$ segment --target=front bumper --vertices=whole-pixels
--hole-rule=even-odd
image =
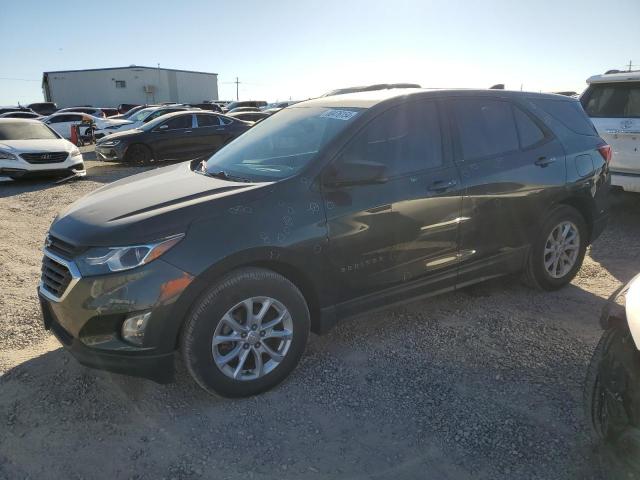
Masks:
[[[620,187],[624,190],[630,192],[635,192],[640,193],[640,173],[615,172],[611,172],[611,185]]]
[[[50,176],[61,176],[75,174],[83,177],[86,173],[82,155],[78,155],[73,157],[68,157],[64,162],[54,163],[35,164],[29,163],[21,159],[8,161],[6,160],[0,160],[0,176],[8,176],[14,178],[32,178]]]
[[[98,160],[107,161],[124,161],[126,150],[126,146],[121,144],[113,146],[102,146],[97,144],[95,148],[96,155]]]
[[[41,284],[38,291],[45,328],[51,330],[63,345],[81,364],[91,367],[134,376],[140,376],[162,383],[173,380],[173,358],[183,317],[174,308],[179,297],[192,280],[192,276],[159,259],[148,264],[129,271],[100,276],[75,278],[65,293],[58,300]],[[132,314],[152,311],[146,327],[142,346],[136,346],[125,341],[121,335],[122,322]]]

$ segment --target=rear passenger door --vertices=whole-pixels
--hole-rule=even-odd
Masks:
[[[448,109],[455,134],[455,159],[460,169],[463,191],[460,237],[460,263],[458,287],[479,279],[518,270],[523,266],[530,244],[536,236],[542,219],[557,195],[564,188],[566,179],[565,155],[563,147],[541,121],[515,102],[494,97],[461,97],[447,100]]]
[[[323,186],[329,235],[329,263],[337,284],[337,302],[360,297],[343,308],[347,314],[358,309],[357,304],[362,301],[370,306],[401,298],[453,287],[455,283],[458,245],[458,221],[461,205],[458,174],[450,159],[447,137],[440,118],[438,104],[434,101],[414,101],[389,108],[364,126],[349,142],[325,172],[329,178],[340,173],[342,164],[363,161],[385,164],[386,182],[345,187]]]

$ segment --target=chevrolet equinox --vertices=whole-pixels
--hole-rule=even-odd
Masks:
[[[294,369],[304,351],[310,331],[323,334],[342,318],[405,301],[451,291],[500,275],[520,273],[527,284],[545,290],[556,290],[572,280],[582,263],[586,247],[605,229],[611,148],[600,138],[577,100],[555,95],[503,91],[407,90],[367,92],[315,99],[293,105],[264,120],[205,160],[176,164],[129,177],[100,188],[67,208],[54,219],[46,239],[39,295],[45,324],[82,365],[169,382],[173,377],[175,352],[179,352],[191,376],[207,391],[230,397],[253,395],[277,385]]]

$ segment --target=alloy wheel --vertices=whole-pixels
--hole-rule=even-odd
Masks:
[[[544,266],[549,275],[554,278],[561,278],[568,274],[574,266],[577,260],[580,249],[580,237],[578,228],[573,222],[565,221],[553,228],[545,243],[544,252]]]
[[[252,297],[246,299],[229,309],[218,323],[212,339],[212,352],[215,365],[229,378],[242,381],[258,379],[273,371],[284,359],[292,343],[293,331],[293,322],[289,311],[280,301],[270,297]]]

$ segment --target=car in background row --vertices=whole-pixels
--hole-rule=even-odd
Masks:
[[[69,112],[63,112],[61,113],[55,113],[47,117],[42,118],[42,121],[49,126],[65,139],[71,139],[71,126],[76,125],[81,125],[81,134],[86,134],[88,129],[103,130],[109,127],[114,127],[130,123],[125,120],[115,120],[95,117],[88,114]]]
[[[301,102],[299,101],[281,101],[283,102],[278,102],[270,103],[262,107],[260,107],[260,110],[264,111],[271,110],[278,110],[295,104]]]
[[[451,291],[503,275],[521,273],[527,285],[551,291],[569,284],[580,268],[588,245],[604,230],[607,221],[609,148],[599,136],[577,100],[556,95],[490,90],[434,90],[404,89],[325,97],[288,107],[257,124],[203,162],[185,162],[122,179],[95,191],[62,212],[50,226],[39,293],[44,323],[83,364],[168,381],[178,352],[195,381],[207,391],[230,397],[252,396],[279,384],[294,369],[303,354],[310,330],[323,334],[340,319],[398,303]],[[157,127],[175,121],[185,130],[178,140],[193,134],[195,112],[157,119]],[[51,282],[46,275],[53,269],[66,274],[64,283]],[[408,339],[418,332],[405,331]]]
[[[0,107],[0,115],[3,114],[7,113],[20,112],[28,112],[35,113],[35,112],[27,107],[24,107],[19,105],[17,106],[6,106]]]
[[[34,119],[38,119],[43,117],[35,112],[29,111],[8,111],[10,112],[1,113],[0,118],[15,118]]]
[[[133,108],[137,107],[140,105],[138,104],[130,104],[124,103],[118,105],[117,109],[120,114],[124,114],[126,113]]]
[[[68,176],[74,174],[80,176],[86,175],[82,155],[76,146],[64,139],[54,131],[40,121],[34,120],[1,118],[0,123],[0,176],[8,176],[14,179],[33,176],[56,175]]]
[[[67,113],[71,112],[88,114],[94,117],[103,118],[107,118],[104,112],[101,108],[91,107],[83,107],[80,106],[76,107],[71,107],[60,109],[55,113]]]
[[[194,103],[186,104],[186,106],[214,112],[222,113],[223,109],[218,105],[212,102],[204,102],[202,103]]]
[[[180,105],[172,105],[170,106],[166,106],[150,107],[142,109],[132,115],[125,120],[121,120],[121,123],[110,125],[103,128],[97,128],[95,134],[96,138],[98,139],[115,133],[137,128],[161,116],[179,111],[185,111],[193,108]]]
[[[228,113],[251,112],[257,112],[261,111],[260,108],[254,107],[244,106],[240,106],[242,107],[238,107],[228,110],[227,114]]]
[[[267,101],[260,101],[250,100],[248,101],[235,101],[228,104],[222,109],[226,112],[228,112],[240,107],[249,107],[258,108],[263,107],[267,105]]]
[[[229,117],[241,120],[255,123],[265,119],[275,112],[261,111],[235,111],[225,114]]]
[[[611,184],[630,192],[640,192],[640,71],[622,72],[616,70],[604,74],[592,76],[587,81],[588,87],[579,99],[601,137],[612,147],[612,157],[610,165],[611,177]]]
[[[95,150],[98,159],[106,161],[124,161],[129,163],[144,164],[154,161],[171,160],[187,160],[214,153],[221,147],[250,128],[251,124],[215,113],[201,110],[180,111],[163,115],[136,128],[112,134],[97,141]]]
[[[418,84],[408,83],[395,83],[393,84],[377,84],[365,86],[360,86],[343,88],[330,91],[320,97],[324,97],[347,94],[352,93],[373,91],[393,89],[416,88],[418,89],[422,87]]]
[[[58,108],[56,104],[52,102],[39,102],[35,103],[30,103],[27,107],[37,113],[44,116],[50,115],[56,112]]]

